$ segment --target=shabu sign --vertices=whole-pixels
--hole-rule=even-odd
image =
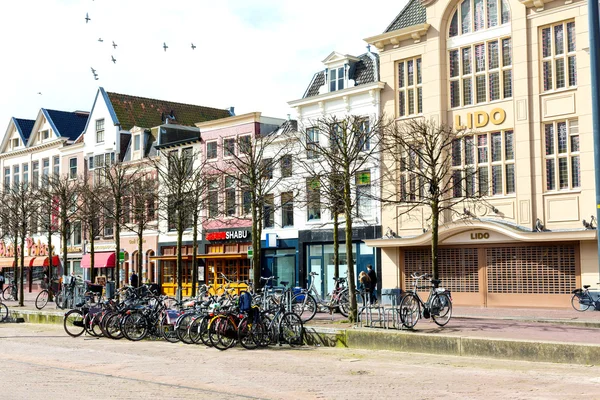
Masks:
[[[250,239],[250,232],[247,230],[235,230],[237,231],[216,232],[206,233],[206,239],[210,241],[223,240],[249,239]]]

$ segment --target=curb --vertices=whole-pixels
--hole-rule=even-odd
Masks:
[[[494,317],[471,315],[453,315],[452,318],[463,319],[473,319],[492,320],[515,321],[537,323],[547,323],[571,326],[574,326],[590,328],[600,328],[600,321],[585,320],[557,319],[550,319],[530,317]]]

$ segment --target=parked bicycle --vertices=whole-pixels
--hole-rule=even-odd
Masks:
[[[591,308],[594,310],[600,310],[600,299],[596,300],[593,299],[589,291],[590,285],[583,285],[583,289],[579,288],[574,290],[571,300],[572,307],[577,311],[582,312],[586,311]]]
[[[333,277],[335,284],[334,288],[327,298],[322,298],[314,283],[315,277],[319,274],[315,272],[309,272],[310,282],[308,289],[302,289],[300,293],[295,295],[292,300],[293,309],[302,319],[305,324],[313,318],[320,307],[326,309],[330,312],[338,309],[343,316],[347,318],[350,305],[349,291],[346,285],[348,279]]]
[[[15,281],[16,280],[12,280],[4,289],[2,292],[2,296],[5,301],[18,301],[18,287]]]
[[[58,282],[53,279],[50,285],[43,283],[43,289],[37,296],[35,301],[35,305],[38,310],[43,309],[47,304],[50,298],[54,299],[56,303],[57,307],[62,303],[62,294],[58,290],[53,288],[53,284],[55,284],[54,287],[58,288]]]
[[[400,304],[399,310],[400,314],[400,320],[406,328],[411,329],[415,326],[420,318],[431,319],[439,326],[445,326],[450,320],[452,313],[452,300],[450,291],[439,287],[440,279],[435,279],[429,274],[418,275],[416,272],[411,274],[413,281],[412,290],[407,291]],[[429,289],[429,293],[427,301],[423,302],[417,291],[419,289]],[[418,285],[419,281],[426,278],[430,280],[431,287],[421,287]]]

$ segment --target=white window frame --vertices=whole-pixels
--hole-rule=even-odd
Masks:
[[[69,159],[69,179],[73,180],[77,178],[77,157],[73,157]],[[75,161],[75,165],[74,166],[72,165],[73,161]]]
[[[397,62],[395,67],[396,75],[396,111],[399,118],[423,114],[422,69],[422,59],[420,55],[412,58],[405,59]]]
[[[539,30],[539,41],[540,45],[539,52],[541,62],[540,66],[541,92],[547,92],[571,89],[577,87],[576,32],[575,20],[567,20],[561,22],[543,26]],[[562,30],[562,37],[560,45],[562,46],[562,53],[556,55],[558,39],[557,38],[558,27]],[[549,51],[546,53],[546,43],[544,39],[548,31],[550,35]],[[572,45],[569,41],[570,35],[569,27],[573,27],[573,32],[572,36],[573,40]],[[562,74],[559,75],[557,65],[562,62]],[[546,75],[546,66],[550,67],[549,76]],[[559,78],[563,82],[562,86],[558,87]],[[573,64],[573,74],[571,77],[571,61]]]
[[[580,138],[577,119],[563,119],[544,123],[542,129],[544,137],[544,188],[545,192],[555,192],[569,190],[578,190],[582,188],[581,179],[581,173]],[[566,185],[561,185],[560,164],[562,160],[566,160]],[[560,150],[560,134],[559,130],[562,123],[565,127],[565,149],[562,153]],[[549,143],[548,136],[548,127],[552,127],[552,143]],[[550,177],[548,168],[549,164],[553,164],[553,173]],[[549,149],[553,152],[549,154]]]
[[[207,160],[214,160],[218,159],[218,144],[217,140],[206,141],[206,156]],[[209,145],[213,145],[215,146],[214,151],[214,157],[211,157],[211,153],[209,150]]]
[[[222,153],[223,158],[229,158],[233,157],[236,153],[236,143],[237,139],[234,137],[226,137],[224,138],[223,139],[223,155]],[[228,145],[232,145],[232,150],[230,153],[228,146]]]
[[[104,143],[105,139],[105,122],[104,118],[100,119],[95,120],[95,132],[96,143],[101,144],[99,143]]]
[[[332,68],[328,69],[327,79],[329,86],[329,91],[332,92],[342,90],[347,87],[346,82],[346,77],[347,73],[346,69],[346,65]],[[340,79],[340,71],[343,75]],[[335,72],[335,78],[332,77]]]

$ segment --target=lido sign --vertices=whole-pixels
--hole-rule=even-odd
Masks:
[[[494,125],[500,125],[506,120],[506,112],[500,108],[495,108],[489,113],[482,111],[476,111],[472,113],[467,113],[464,119],[458,114],[454,116],[454,126],[456,130],[465,129],[479,128],[487,126],[490,122]]]

